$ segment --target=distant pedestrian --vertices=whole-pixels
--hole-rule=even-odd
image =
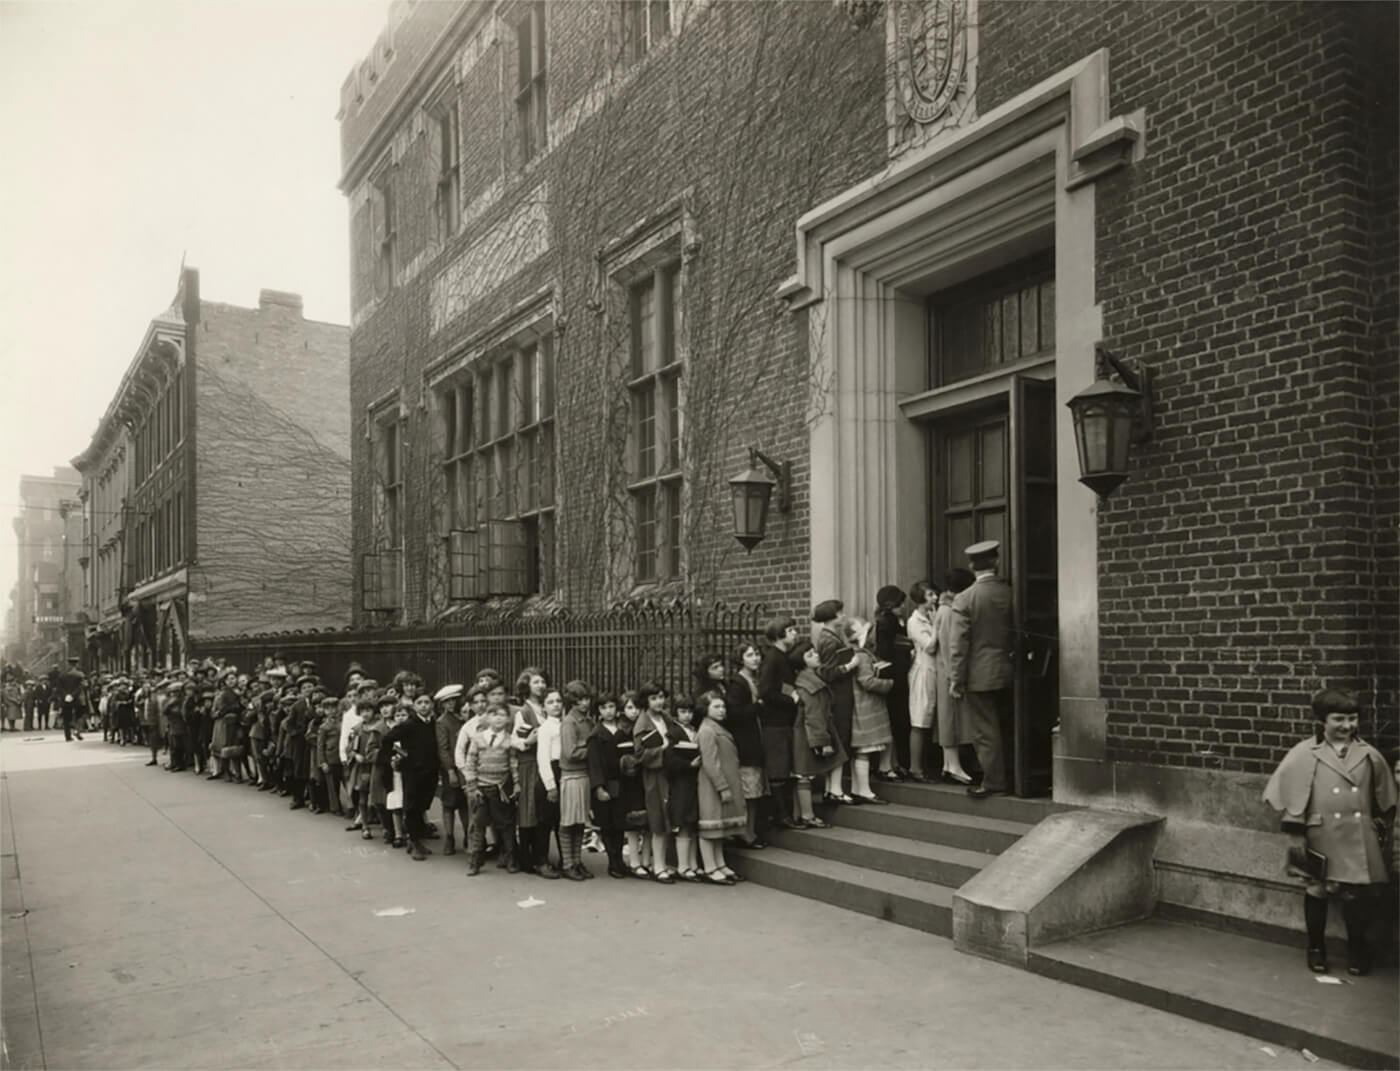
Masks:
[[[3,686],[3,712],[7,731],[16,732],[16,722],[23,719],[23,690],[19,682],[13,679],[7,679]]]
[[[66,669],[61,672],[56,680],[59,707],[66,740],[83,740],[81,729],[92,705],[87,682],[79,667],[79,658],[70,656]]]
[[[1289,837],[1288,870],[1305,881],[1304,909],[1308,968],[1318,974],[1328,970],[1325,936],[1329,899],[1339,900],[1347,934],[1349,974],[1362,976],[1370,971],[1368,931],[1377,902],[1390,876],[1378,833],[1393,822],[1398,793],[1392,771],[1382,755],[1358,736],[1360,707],[1354,694],[1330,687],[1313,695],[1311,706],[1317,727],[1314,736],[1295,744],[1272,774],[1262,798],[1282,814],[1282,827]]]
[[[950,674],[949,689],[952,697],[963,700],[972,742],[982,769],[982,782],[968,787],[967,794],[976,799],[1007,792],[1004,741],[1013,721],[1012,596],[1010,585],[997,574],[1000,544],[993,540],[971,545],[964,549],[976,578],[973,584],[955,597],[952,607]]]

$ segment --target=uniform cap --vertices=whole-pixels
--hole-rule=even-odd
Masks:
[[[814,607],[812,614],[813,621],[820,623],[835,620],[840,614],[844,608],[843,601],[836,599],[822,601]]]
[[[996,540],[988,540],[975,543],[965,548],[964,552],[967,557],[972,558],[983,557],[998,554],[1000,546],[1000,542]]]
[[[463,695],[464,689],[463,685],[459,684],[448,684],[439,689],[433,696],[434,702],[440,702],[448,699],[459,698]]]

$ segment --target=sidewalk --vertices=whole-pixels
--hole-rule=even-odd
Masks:
[[[949,941],[750,884],[727,889],[624,881],[548,882],[493,869],[468,880],[462,855],[419,862],[342,830],[340,820],[287,809],[287,801],[250,789],[144,767],[144,756],[92,740],[66,745],[58,740],[0,742],[3,783],[3,992],[5,1067],[620,1067],[1297,1068],[1338,1066],[1247,1037],[954,951]]]

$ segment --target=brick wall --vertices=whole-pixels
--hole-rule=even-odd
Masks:
[[[515,47],[512,28],[472,56],[462,93],[463,230],[358,324],[350,341],[356,555],[370,548],[373,492],[366,407],[397,389],[407,406],[406,621],[429,617],[441,540],[435,533],[433,409],[424,393],[423,371],[544,287],[553,289],[557,317],[558,405],[559,596],[572,607],[594,606],[633,594],[678,594],[684,585],[638,590],[610,562],[631,558],[614,522],[627,501],[621,468],[626,328],[618,287],[600,284],[598,253],[668,207],[684,204],[689,238],[683,273],[688,405],[685,449],[690,506],[684,523],[692,593],[800,610],[808,604],[806,321],[785,312],[773,295],[792,268],[792,222],[799,213],[875,171],[883,161],[883,50],[878,35],[857,33],[827,4],[685,5],[686,23],[639,63],[620,63],[615,3],[549,4],[551,149],[544,157],[522,167],[514,125]],[[794,507],[788,515],[772,511],[767,540],[747,556],[732,538],[727,478],[747,466],[747,445],[794,462]],[[548,246],[478,265],[469,258],[527,202],[547,208]],[[405,213],[426,212],[434,189],[400,169],[396,202]],[[456,279],[458,298],[444,314],[442,281]],[[352,255],[357,271],[371,251],[357,238]]]
[[[348,332],[344,326],[304,320],[299,296],[264,290],[258,310],[201,301],[195,332],[197,435],[196,443],[197,561],[190,569],[190,633],[197,637],[246,631],[322,627],[347,623],[350,615],[350,459],[347,362]]]
[[[1099,533],[1102,685],[1109,706],[1108,757],[1160,764],[1264,772],[1312,725],[1305,697],[1326,682],[1360,687],[1375,706],[1363,729],[1393,744],[1396,706],[1396,408],[1394,11],[1383,7],[1297,4],[1014,3],[982,0],[979,107],[983,112],[1094,49],[1110,49],[1114,114],[1146,109],[1148,157],[1098,185],[1098,282],[1106,342],[1123,356],[1151,364],[1157,376],[1157,433],[1126,484],[1101,507]]]

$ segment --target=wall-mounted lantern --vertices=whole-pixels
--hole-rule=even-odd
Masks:
[[[729,480],[732,499],[735,538],[749,551],[765,538],[768,509],[774,488],[778,491],[777,507],[782,513],[791,509],[791,462],[777,462],[765,455],[755,447],[750,447],[749,468]],[[772,478],[761,469],[761,464],[772,473]]]
[[[1072,414],[1080,468],[1080,481],[1102,498],[1108,497],[1128,476],[1130,445],[1150,441],[1153,432],[1151,372],[1145,368],[1132,369],[1100,344],[1096,349],[1097,357],[1111,367],[1117,378],[1102,376],[1067,402]]]

